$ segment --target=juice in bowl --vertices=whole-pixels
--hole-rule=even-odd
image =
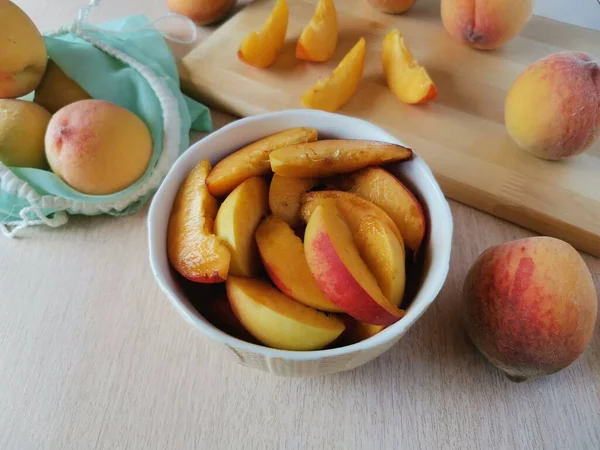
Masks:
[[[174,164],[153,199],[148,218],[150,263],[157,283],[188,323],[216,342],[236,360],[244,365],[285,376],[313,376],[353,369],[388,351],[433,303],[448,276],[453,227],[449,206],[430,169],[415,151],[376,126],[356,118],[314,110],[287,110],[243,118],[217,131],[192,146]]]

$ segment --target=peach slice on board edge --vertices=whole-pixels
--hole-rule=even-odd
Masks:
[[[347,53],[338,65],[326,79],[320,80],[309,90],[302,97],[301,102],[304,107],[313,109],[317,109],[331,112],[335,112],[348,102],[358,87],[363,74],[366,51],[366,42],[364,38],[360,38],[353,48]]]
[[[303,30],[296,47],[296,58],[314,62],[324,62],[330,59],[334,52],[337,44],[338,36],[338,30],[337,13],[333,0],[320,0],[310,21]]]
[[[266,68],[274,63],[284,45],[287,31],[289,11],[286,0],[278,0],[261,30],[252,32],[244,39],[239,48],[238,52],[238,56],[241,61],[258,68]]]
[[[383,69],[388,86],[394,95],[401,101],[408,104],[422,104],[435,99],[437,96],[437,89],[425,68],[418,63],[408,48],[404,38],[399,30],[393,29],[387,33],[383,41],[382,58],[382,63]]]
[[[199,163],[188,175],[179,189],[170,214],[167,235],[167,252],[170,263],[182,276],[194,282],[209,283],[223,282],[227,279],[231,257],[229,250],[225,244],[213,233],[214,221],[218,207],[216,199],[210,194],[205,183],[206,178],[211,168],[210,161],[204,160]]]

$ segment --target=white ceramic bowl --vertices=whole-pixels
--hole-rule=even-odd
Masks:
[[[402,319],[373,337],[353,345],[332,349],[305,352],[277,350],[243,341],[224,333],[202,317],[187,299],[177,282],[168,261],[166,240],[168,220],[174,199],[179,187],[190,170],[202,159],[209,159],[213,165],[227,155],[252,142],[271,134],[293,127],[314,127],[318,129],[320,138],[342,138],[375,140],[403,144],[376,126],[359,119],[312,110],[287,110],[254,116],[236,121],[211,134],[195,144],[179,158],[169,172],[153,199],[148,217],[150,262],[156,279],[160,287],[187,321],[205,335],[220,344],[224,351],[241,364],[283,376],[313,376],[353,369],[377,357],[392,347],[421,316],[433,302],[443,286],[448,273],[453,229],[452,216],[447,202],[430,169],[416,153],[411,161],[397,164],[390,169],[406,184],[419,199],[427,212],[428,230],[424,243],[424,268],[421,285]]]

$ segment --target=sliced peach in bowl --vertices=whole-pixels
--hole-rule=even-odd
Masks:
[[[268,189],[266,181],[260,177],[252,177],[240,184],[225,200],[220,207],[215,220],[215,233],[230,249],[231,257],[230,274],[240,276],[254,276],[258,274],[260,267],[260,262],[255,237],[256,230],[262,218],[268,212]]]
[[[335,112],[348,102],[358,87],[362,77],[365,63],[366,43],[364,38],[360,38],[353,48],[347,53],[338,65],[326,79],[320,80],[302,96],[301,102],[304,107],[313,109],[317,109],[331,112]]]
[[[209,160],[202,160],[189,173],[179,188],[169,216],[167,236],[167,252],[170,263],[181,275],[192,281],[204,283],[211,283],[222,282],[227,279],[231,257],[229,250],[225,244],[213,233],[214,227],[214,221],[218,206],[215,198],[211,196],[205,183],[206,178],[211,168]]]
[[[409,160],[412,156],[412,149],[400,145],[375,141],[326,139],[313,142],[291,145],[271,152],[269,156],[272,170],[276,174],[283,176],[303,178],[322,177],[353,172],[362,168],[375,165]]]
[[[244,327],[260,342],[272,348],[288,350],[305,351],[321,349],[336,339],[343,333],[345,326],[341,319],[316,310],[300,303],[288,297],[265,281],[248,278],[231,276],[226,283],[228,299],[235,314]]]
[[[318,205],[322,204],[328,199],[335,199],[337,208],[349,224],[356,224],[356,230],[363,218],[370,215],[375,217],[382,221],[402,242],[402,236],[396,225],[387,213],[378,206],[362,197],[348,192],[333,190],[326,190],[322,191],[308,192],[302,196],[302,206],[300,212],[302,218],[306,223]]]
[[[386,166],[389,171],[403,181],[419,199],[427,213],[427,226],[434,231],[427,234],[420,248],[418,279],[407,279],[406,297],[402,304],[406,312],[403,317],[371,337],[357,343],[339,337],[320,349],[309,351],[283,350],[239,338],[213,325],[196,306],[203,299],[191,300],[167,257],[167,231],[169,219],[178,190],[189,173],[205,157],[214,165],[239,149],[291,127],[316,127],[320,135],[332,139],[351,139],[372,140],[403,145],[397,138],[368,122],[347,116],[304,109],[257,115],[238,120],[208,135],[181,155],[171,168],[153,198],[148,217],[148,245],[151,268],[157,284],[185,320],[204,338],[209,338],[218,344],[214,348],[233,361],[249,367],[282,376],[315,376],[350,370],[369,362],[390,349],[419,320],[434,301],[445,281],[448,271],[452,237],[452,217],[446,200],[429,168],[417,153],[408,161]],[[375,277],[371,274],[373,281],[370,286],[376,285]],[[305,196],[314,194],[308,191]],[[335,315],[344,318],[345,314]],[[385,297],[382,292],[378,298]]]
[[[252,32],[244,39],[239,48],[238,52],[238,56],[240,60],[252,66],[259,68],[266,68],[272,65],[275,61],[284,45],[287,31],[289,10],[285,0],[277,0],[268,18],[260,30]]]
[[[350,229],[336,208],[335,203],[331,202],[317,207],[311,216],[306,228],[304,244],[306,257],[309,267],[317,283],[331,301],[337,305],[349,315],[358,320],[377,325],[390,325],[401,319],[405,312],[397,308],[385,297],[378,285],[376,279],[360,256],[359,252],[354,242]]]
[[[338,39],[338,28],[337,15],[334,0],[320,0],[310,21],[303,30],[298,41],[296,49],[296,58],[314,62],[324,62],[329,60],[335,51]]]
[[[394,95],[403,102],[409,104],[422,104],[435,99],[437,96],[437,89],[426,69],[419,64],[410,51],[407,46],[404,38],[399,30],[393,29],[387,33],[383,41],[382,56],[382,64],[387,84]]]
[[[230,154],[218,162],[208,175],[206,182],[212,195],[219,197],[228,194],[240,184],[247,179],[254,176],[260,176],[268,174],[271,170],[269,155],[272,151],[291,145],[316,141],[318,137],[317,129],[311,127],[298,127],[277,132],[253,142]]]
[[[301,221],[300,214],[300,210],[302,203],[302,195],[309,191],[319,183],[319,179],[315,178],[303,178],[285,177],[275,174],[272,179],[269,189],[269,206],[271,211],[274,215],[279,217],[292,227],[297,226]]]
[[[302,241],[294,232],[286,222],[276,216],[270,216],[263,219],[256,232],[256,238],[260,254],[266,270],[273,283],[286,295],[306,305],[323,311],[336,312],[342,312],[340,308],[329,300],[317,284],[307,264]]]
[[[348,179],[348,190],[376,204],[390,216],[400,230],[406,246],[416,253],[420,247],[426,231],[426,218],[421,204],[414,195],[399,179],[383,168],[377,167],[370,167],[352,174]]]
[[[373,216],[366,216],[360,223],[358,229],[353,235],[360,255],[374,275],[383,294],[395,306],[399,307],[403,299],[406,281],[405,250],[402,242],[385,223]]]

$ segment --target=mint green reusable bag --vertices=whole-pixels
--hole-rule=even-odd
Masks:
[[[44,36],[49,56],[69,76],[79,83],[93,98],[107,100],[123,106],[139,116],[150,129],[154,145],[151,162],[144,176],[133,185],[120,192],[111,195],[97,196],[83,194],[71,188],[52,172],[31,168],[9,168],[0,163],[0,231],[11,237],[28,226],[42,224],[57,227],[67,222],[69,214],[99,215],[104,213],[117,216],[135,213],[152,195],[178,156],[189,147],[189,130],[212,131],[212,125],[209,109],[181,94],[176,64],[162,34],[143,16],[132,16],[96,27],[85,24],[89,8],[83,8],[79,19],[73,26]]]

